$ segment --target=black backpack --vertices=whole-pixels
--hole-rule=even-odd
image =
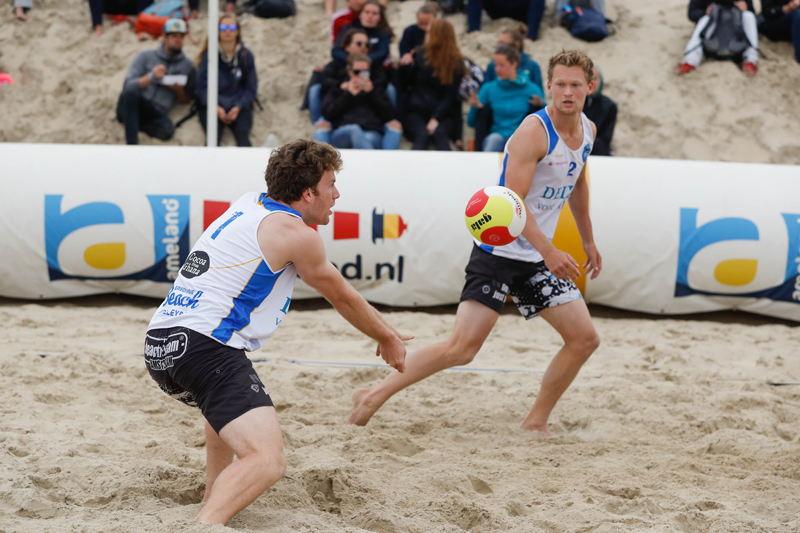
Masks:
[[[705,56],[710,59],[742,61],[744,52],[751,46],[755,47],[747,38],[744,32],[742,20],[742,12],[738,7],[731,5],[715,5],[710,14],[710,21],[701,34],[701,44]]]

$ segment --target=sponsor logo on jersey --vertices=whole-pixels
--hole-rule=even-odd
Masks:
[[[760,216],[757,220],[741,217],[729,217],[710,219],[702,210],[695,208],[680,208],[680,238],[675,293],[676,297],[699,295],[721,296],[745,298],[764,298],[776,301],[800,303],[800,214],[777,213]],[[776,246],[784,251],[780,255],[786,261],[774,259]]]

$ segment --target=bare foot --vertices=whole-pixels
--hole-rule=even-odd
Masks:
[[[99,25],[94,27],[94,33],[93,38],[98,38],[102,36],[104,31],[102,25]]]
[[[15,14],[16,18],[22,21],[26,21],[27,20],[27,16],[26,15],[23,7],[16,7],[15,10]]]
[[[360,426],[365,426],[373,415],[377,409],[377,407],[370,405],[367,399],[368,394],[370,393],[371,389],[366,388],[364,389],[357,389],[353,394],[353,407],[346,424],[354,424]]]
[[[522,429],[535,432],[541,436],[548,437],[553,437],[554,435],[548,431],[546,424],[534,423],[524,423],[519,427]]]

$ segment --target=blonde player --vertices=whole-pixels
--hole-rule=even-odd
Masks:
[[[601,271],[602,261],[594,242],[588,207],[589,193],[586,179],[585,164],[596,134],[596,127],[582,112],[586,96],[591,93],[594,85],[591,60],[581,51],[563,51],[550,58],[547,87],[552,96],[552,104],[525,119],[507,143],[499,183],[515,191],[524,201],[528,213],[526,225],[520,237],[509,245],[498,247],[475,244],[466,271],[466,279],[452,334],[448,340],[419,350],[407,357],[405,373],[393,372],[374,388],[356,390],[348,423],[365,425],[379,408],[397,392],[443,369],[471,362],[490,333],[509,294],[526,320],[541,315],[563,338],[564,344],[547,368],[535,404],[520,427],[549,435],[547,423],[555,404],[575,378],[581,367],[600,344],[585,303],[574,281],[580,275],[577,260],[552,245],[552,239],[562,207],[569,201],[587,257],[584,269],[593,280]]]

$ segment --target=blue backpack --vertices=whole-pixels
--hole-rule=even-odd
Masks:
[[[595,42],[600,41],[609,36],[610,33],[607,25],[608,21],[601,13],[593,9],[584,7],[579,7],[571,8],[571,5],[569,9],[565,14],[563,20],[573,37],[589,42]]]

